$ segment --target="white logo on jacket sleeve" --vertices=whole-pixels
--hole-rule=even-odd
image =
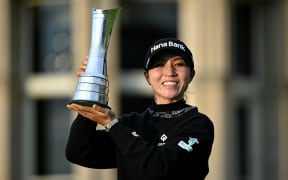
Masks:
[[[199,144],[199,142],[197,138],[195,138],[189,137],[188,144],[183,141],[180,141],[178,144],[178,146],[185,150],[187,150],[187,152],[191,152],[193,151],[193,147],[191,147],[195,144]]]
[[[135,137],[139,137],[139,136],[136,131],[134,131],[130,133]]]

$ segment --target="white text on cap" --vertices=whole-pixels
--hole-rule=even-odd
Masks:
[[[157,44],[152,47],[151,48],[151,52],[152,54],[154,50],[155,51],[161,48],[170,47],[174,47],[180,49],[184,51],[186,51],[185,48],[186,47],[182,44],[171,41],[168,41],[168,43],[166,42],[161,43]]]

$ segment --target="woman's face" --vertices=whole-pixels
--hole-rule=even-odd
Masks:
[[[185,62],[181,56],[176,55],[164,60],[158,60],[151,66],[153,67],[144,73],[144,74],[153,91],[155,95],[155,102],[158,104],[166,104],[178,101],[182,99],[187,88],[194,76],[195,72],[188,67]]]

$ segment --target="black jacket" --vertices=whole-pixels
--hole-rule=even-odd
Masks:
[[[166,105],[158,105],[154,104],[142,113],[132,113],[124,115],[119,119],[119,123],[115,124],[109,132],[102,130],[96,130],[97,124],[79,115],[72,124],[70,134],[66,148],[66,158],[71,162],[85,167],[102,169],[111,168],[118,168],[118,180],[173,180],[178,179],[203,180],[209,172],[208,162],[211,151],[214,138],[214,129],[213,124],[207,116],[197,111],[197,108],[186,104],[184,100],[178,102]]]

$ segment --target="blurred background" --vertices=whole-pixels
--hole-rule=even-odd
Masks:
[[[75,180],[80,178],[84,180],[116,180],[116,170],[92,170],[69,163],[64,156],[65,147],[70,127],[75,115],[66,109],[66,104],[72,98],[77,82],[76,72],[82,61],[89,53],[90,44],[92,8],[107,9],[121,6],[122,10],[115,23],[108,51],[108,71],[110,83],[110,105],[119,115],[131,111],[142,111],[152,102],[152,94],[143,77],[143,57],[150,44],[159,38],[168,37],[176,37],[184,41],[191,49],[195,58],[196,75],[188,90],[187,102],[196,106],[213,120],[215,127],[215,141],[209,163],[210,172],[206,180],[288,180],[288,174],[288,62],[288,0],[80,0],[0,0],[0,172],[0,180]]]

